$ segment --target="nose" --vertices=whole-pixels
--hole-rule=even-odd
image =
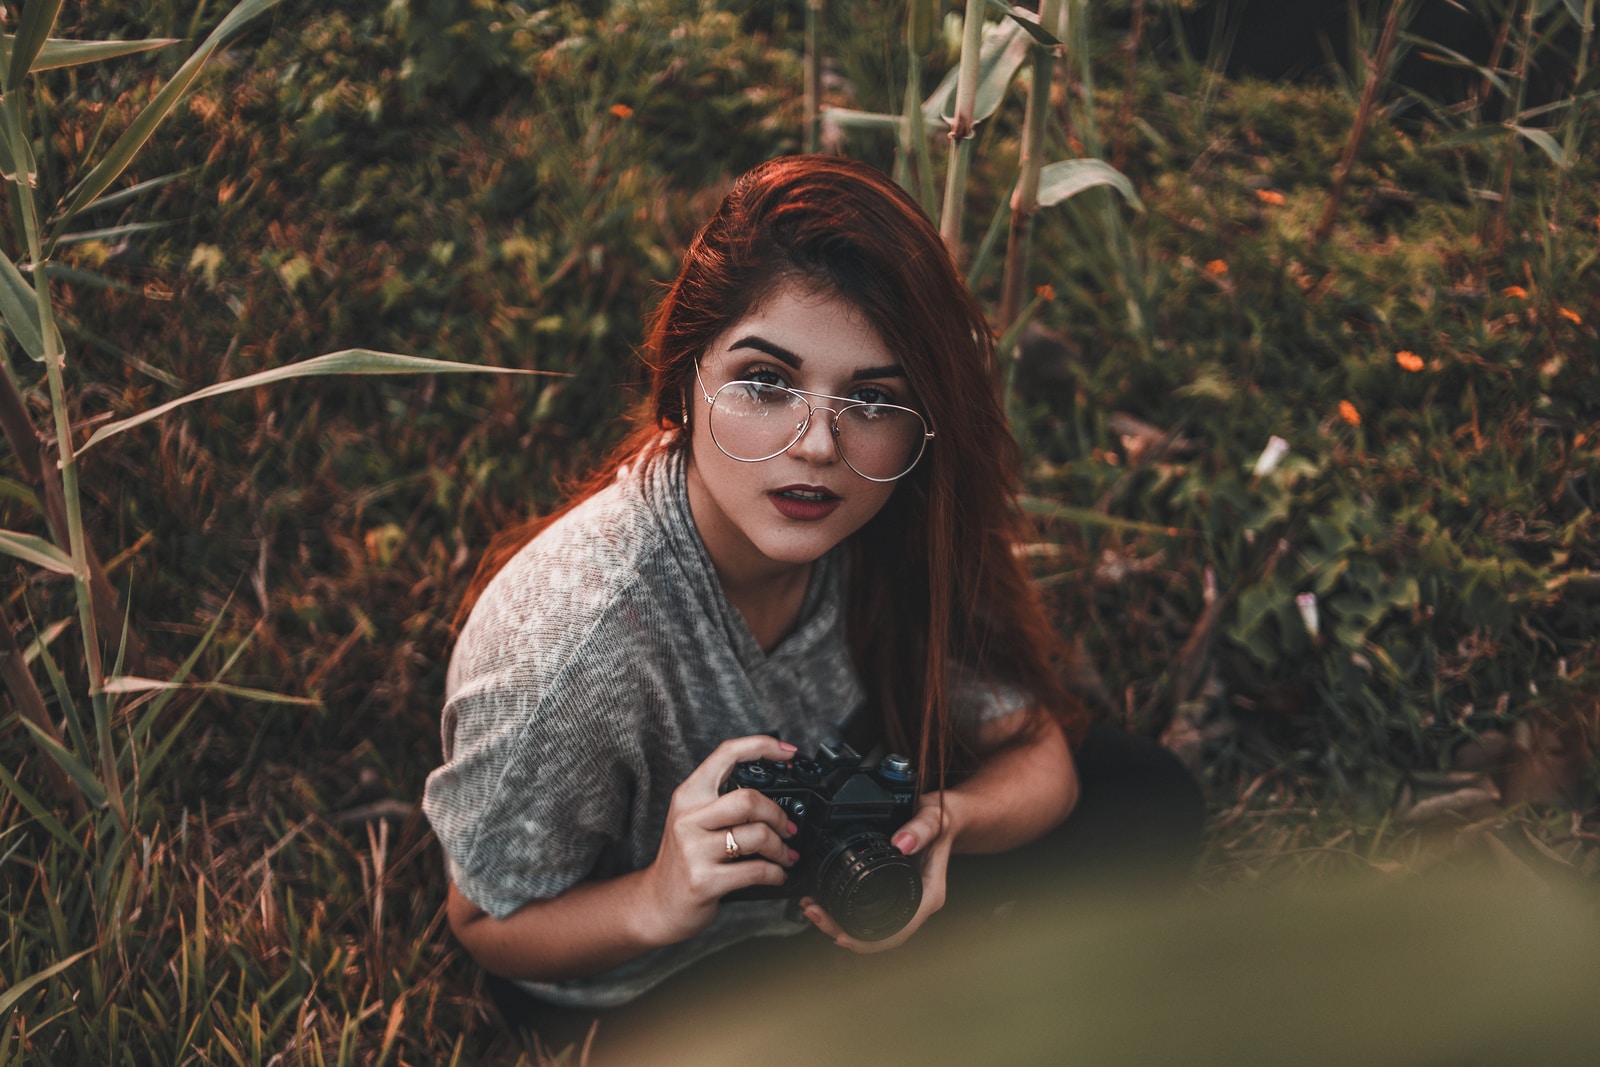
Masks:
[[[813,407],[809,422],[801,436],[788,451],[811,463],[826,464],[835,462],[839,457],[836,439],[833,432],[835,412],[826,407]]]

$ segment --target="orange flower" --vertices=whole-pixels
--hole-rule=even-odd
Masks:
[[[1056,292],[1051,284],[1045,283],[1036,287],[1036,295],[1041,301],[1050,302],[1056,299]]]
[[[1352,426],[1360,426],[1362,417],[1356,407],[1349,400],[1341,400],[1339,404],[1339,414],[1343,421]]]
[[[1503,295],[1510,297],[1521,299],[1527,299],[1528,295],[1527,290],[1520,286],[1513,285],[1505,287],[1502,291]]]
[[[1228,264],[1223,259],[1215,259],[1205,264],[1205,271],[1214,277],[1219,277],[1227,273],[1229,269]]]
[[[611,115],[619,119],[627,119],[631,117],[634,112],[632,108],[625,104],[621,103],[616,103],[611,106],[609,110]]]
[[[1395,361],[1406,371],[1415,373],[1423,370],[1425,364],[1422,358],[1408,350],[1401,350],[1395,354]]]
[[[1282,206],[1285,202],[1285,196],[1281,193],[1274,190],[1266,189],[1259,189],[1255,194],[1258,200],[1264,203],[1275,206]]]
[[[1582,325],[1582,319],[1576,312],[1564,307],[1558,307],[1557,310],[1560,315],[1576,325]]]

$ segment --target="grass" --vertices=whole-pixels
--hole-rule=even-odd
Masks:
[[[490,532],[550,502],[612,436],[629,391],[640,310],[731,172],[799,143],[798,16],[644,1],[614,6],[283,5],[206,78],[126,180],[179,176],[91,222],[160,221],[161,228],[72,246],[58,287],[74,425],[121,417],[193,388],[351,345],[572,373],[566,380],[337,380],[247,392],[106,442],[83,457],[85,520],[149,656],[144,673],[165,678],[202,643],[195,676],[284,690],[313,704],[269,704],[217,690],[123,703],[108,726],[119,740],[150,724],[126,772],[172,738],[123,831],[72,811],[16,716],[1,720],[0,1062],[512,1063],[557,1059],[500,1032],[473,970],[442,929],[443,871],[415,803],[438,756],[437,717],[456,601]],[[1329,237],[1311,241],[1357,102],[1330,86],[1214,81],[1153,32],[1136,64],[1125,168],[1147,210],[1136,215],[1096,193],[1040,213],[1032,272],[1053,290],[1017,369],[1016,407],[1041,524],[1039,572],[1082,653],[1078,683],[1100,713],[1183,748],[1201,770],[1215,814],[1198,884],[1221,910],[1241,887],[1353,878],[1374,885],[1484,876],[1592,886],[1599,860],[1590,760],[1600,706],[1593,480],[1600,444],[1595,164],[1576,151],[1564,171],[1524,137],[1466,135],[1446,115],[1405,126],[1377,114],[1358,152]],[[115,137],[173,62],[158,57],[43,83],[60,119],[38,148],[49,181],[70,181],[79,152]],[[82,687],[67,583],[18,566],[3,593],[24,649],[38,636],[59,662],[61,685],[32,660],[55,722]],[[1120,27],[1096,20],[1074,62],[1100,89],[1056,95],[1059,159],[1124,111]],[[1020,105],[982,126],[971,187],[976,219],[1009,190]],[[853,106],[895,112],[905,72],[832,29]],[[0,527],[43,531],[39,506],[18,469],[0,481]],[[119,12],[67,4],[63,36],[134,35]],[[140,17],[152,32],[183,32],[190,14],[163,4]],[[893,145],[862,133],[846,149],[888,166]],[[1290,446],[1273,472],[1253,471],[1271,436]],[[1462,807],[1412,824],[1400,815],[1441,798]],[[1506,742],[1486,767],[1462,762],[1496,735]],[[1573,108],[1573,136],[1592,134],[1592,109]],[[1298,598],[1310,592],[1321,620],[1311,633]],[[437,38],[471,42],[462,54],[428,48]]]

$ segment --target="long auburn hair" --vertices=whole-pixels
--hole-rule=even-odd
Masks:
[[[888,502],[852,539],[846,619],[853,657],[865,688],[881,711],[885,739],[892,749],[916,753],[925,784],[970,770],[978,758],[971,739],[956,730],[950,713],[951,685],[963,680],[1019,687],[1035,700],[1032,727],[1054,720],[1075,740],[1084,726],[1083,711],[1056,674],[1060,641],[1015,549],[1026,540],[1026,525],[1016,502],[1019,455],[1004,414],[993,334],[937,232],[916,203],[899,186],[871,166],[830,156],[790,156],[767,162],[739,179],[686,251],[677,275],[649,317],[641,354],[651,373],[651,394],[634,414],[635,428],[560,510],[501,532],[487,550],[456,618],[461,621],[493,576],[532,536],[651,452],[686,448],[692,428],[684,418],[698,357],[783,281],[795,280],[853,302],[896,356],[936,435],[918,465],[898,483]]]

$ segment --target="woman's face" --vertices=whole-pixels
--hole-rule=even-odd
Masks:
[[[794,280],[784,280],[764,302],[724,331],[700,358],[698,386],[689,398],[691,446],[687,485],[691,512],[711,558],[724,580],[755,580],[816,560],[870,520],[892,495],[895,482],[874,482],[855,473],[840,457],[828,410],[817,410],[802,436],[785,452],[760,462],[741,462],[723,453],[709,431],[711,406],[707,398],[729,381],[754,381],[847,399],[917,407],[898,360],[855,306],[837,295]],[[841,406],[835,401],[807,396],[823,409]]]

